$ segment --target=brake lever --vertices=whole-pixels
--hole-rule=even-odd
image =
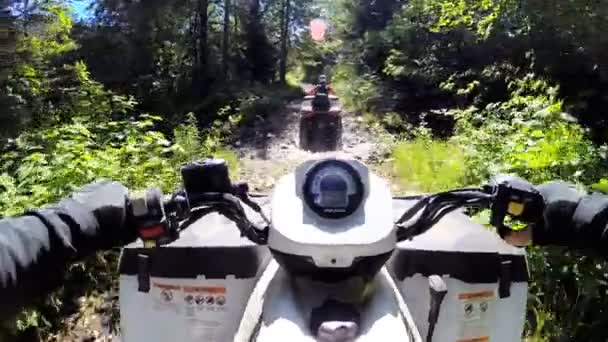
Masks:
[[[237,182],[233,187],[233,194],[237,197],[245,204],[261,216],[264,221],[268,224],[271,223],[264,213],[260,205],[251,199],[249,192],[249,185],[245,182]]]

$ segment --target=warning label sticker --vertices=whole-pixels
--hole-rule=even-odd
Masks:
[[[180,290],[181,290],[179,286],[169,284],[157,283],[156,282],[152,284],[151,294],[154,299],[154,309],[160,311],[170,311],[179,315],[180,311],[180,307],[176,302],[176,298]]]
[[[226,286],[211,284],[207,286],[200,286],[200,284],[174,283],[167,281],[152,281],[151,290],[148,297],[153,303],[153,310],[163,317],[169,317],[177,326],[186,327],[185,335],[191,337],[188,339],[212,342],[220,342],[228,340],[226,329],[230,329],[228,322],[231,314],[230,305],[232,303],[229,299],[230,291]]]
[[[460,303],[460,316],[461,324],[459,338],[457,342],[489,342],[489,325],[494,316],[496,301],[496,296],[494,290],[483,290],[485,291],[467,292],[458,294],[458,299]]]
[[[226,288],[221,286],[216,287],[208,286],[184,286],[183,290],[185,301],[192,307],[196,307],[196,312],[222,312],[226,311],[225,305],[226,303]]]
[[[227,291],[225,286],[183,286],[153,282],[152,287],[152,294],[155,304],[155,309],[161,311],[169,310],[178,314],[183,314],[188,317],[197,317],[200,313],[219,312],[226,312]]]

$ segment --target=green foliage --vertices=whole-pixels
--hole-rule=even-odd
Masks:
[[[243,89],[235,94],[235,98],[232,100],[230,105],[226,105],[218,111],[216,119],[204,131],[208,137],[216,137],[211,141],[217,141],[227,139],[229,140],[236,129],[241,126],[246,126],[258,119],[264,119],[271,113],[275,112],[283,107],[285,103],[302,97],[303,93],[300,87],[294,87],[277,84],[267,86],[263,86],[259,85]]]
[[[315,42],[307,35],[294,50],[292,60],[292,72],[298,72],[301,81],[308,83],[316,83],[320,74],[330,74],[330,68],[336,64],[337,52],[341,47],[341,42],[333,36],[329,36],[327,41],[319,42]]]
[[[447,142],[431,139],[427,133],[412,140],[400,143],[394,152],[394,162],[397,173],[404,182],[417,185],[419,191],[435,191],[472,184],[485,183],[491,176],[501,173],[517,174],[537,184],[556,179],[560,179],[580,184],[595,184],[594,188],[603,190],[607,189],[604,170],[605,148],[596,146],[590,141],[588,132],[578,124],[563,120],[562,103],[556,96],[556,88],[539,78],[532,75],[510,81],[510,98],[504,102],[492,103],[482,108],[473,107],[453,110],[449,113],[457,119],[457,134]],[[608,286],[605,263],[589,256],[585,257],[558,249],[550,248],[530,248],[529,255],[531,278],[528,319],[526,328],[528,341],[569,340],[604,340],[606,320],[602,312],[608,304],[604,299]]]
[[[465,164],[464,155],[459,146],[446,142],[433,140],[427,135],[422,135],[410,142],[404,142],[398,145],[393,152],[394,164],[395,171],[399,178],[403,183],[403,187],[407,189],[417,190],[425,193],[446,190],[457,187],[462,186],[464,178],[466,165]]]
[[[604,193],[608,193],[608,179],[602,178],[596,183],[592,185],[592,189],[596,191]]]
[[[459,0],[455,1],[435,0],[430,1],[417,1],[420,3],[415,5],[420,8],[422,14],[428,16],[431,20],[429,27],[432,32],[439,32],[459,28],[466,28],[474,32],[482,38],[486,38],[490,35],[497,20],[504,15],[504,11],[515,7],[516,3],[511,0]]]
[[[557,1],[548,6],[542,1],[482,0],[419,0],[405,2],[358,0],[349,5],[342,3],[343,11],[335,16],[341,41],[337,59],[350,64],[358,76],[374,79],[381,96],[386,102],[386,110],[401,112],[408,122],[416,122],[421,111],[441,105],[465,108],[472,104],[482,108],[491,103],[508,101],[510,83],[515,79],[525,79],[527,74],[533,74],[560,86],[554,90],[564,102],[563,108],[577,118],[581,124],[592,129],[592,139],[602,142],[606,140],[606,121],[603,115],[607,100],[598,89],[603,89],[608,81],[605,64],[608,42],[601,29],[608,27],[608,6],[593,4],[587,0]]]
[[[16,215],[28,207],[38,207],[57,200],[76,188],[99,178],[107,178],[119,181],[133,189],[143,189],[150,186],[159,186],[166,191],[173,191],[179,180],[176,167],[188,161],[206,157],[214,153],[219,143],[211,144],[208,137],[202,138],[195,123],[191,121],[176,128],[174,144],[167,140],[163,134],[152,129],[159,118],[151,116],[142,116],[138,121],[111,121],[101,124],[93,124],[76,120],[70,124],[50,128],[34,133],[25,133],[18,138],[16,149],[2,155],[1,182],[4,190],[0,207],[0,215]]]
[[[9,116],[3,119],[6,130],[16,132],[22,127],[37,128],[45,128],[77,118],[99,122],[105,121],[115,115],[124,115],[135,108],[136,102],[133,97],[118,95],[108,90],[101,84],[93,79],[85,63],[81,61],[63,63],[65,56],[77,47],[71,36],[72,22],[67,8],[56,5],[46,7],[46,24],[40,32],[22,39],[19,44],[19,62],[6,84],[8,96],[7,100],[11,105],[0,116]]]
[[[304,80],[305,76],[303,68],[300,66],[295,66],[288,71],[286,75],[286,81],[289,87],[296,87],[300,85]]]
[[[336,67],[333,72],[332,83],[336,91],[340,98],[342,105],[350,111],[359,112],[367,112],[373,109],[374,107],[381,99],[376,82],[376,78],[372,75],[368,74],[358,75],[353,67],[347,64],[343,64]]]
[[[136,120],[114,121],[95,123],[75,119],[72,123],[23,134],[17,140],[17,145],[12,151],[3,154],[0,161],[0,215],[17,215],[29,208],[36,208],[55,202],[76,188],[100,178],[105,178],[123,182],[132,192],[156,185],[166,192],[174,191],[179,184],[179,166],[186,162],[214,155],[226,158],[234,171],[236,167],[236,155],[220,148],[221,144],[217,136],[206,136],[199,131],[193,115],[188,122],[176,128],[174,142],[170,142],[162,133],[154,130],[159,118],[145,115]],[[23,330],[32,325],[54,330],[62,324],[60,318],[65,309],[57,300],[63,296],[61,291],[36,311],[29,311],[23,314],[18,322],[18,327]],[[115,269],[115,258],[109,255],[113,261],[100,264],[97,258],[86,261],[78,272],[72,271],[65,284],[68,288],[76,283],[90,291],[95,288],[92,277],[83,284],[79,277],[87,277],[94,268],[100,268],[110,280]]]
[[[469,166],[469,181],[477,182],[499,172],[516,173],[534,182],[538,183],[557,178],[590,184],[598,179],[601,174],[600,168],[601,150],[591,143],[587,133],[579,125],[562,120],[561,102],[555,98],[555,88],[537,79],[528,77],[512,82],[512,95],[508,102],[489,104],[482,111],[475,108],[453,111],[452,114],[459,119],[459,136],[454,139],[465,149]],[[495,139],[501,136],[505,139]]]
[[[71,11],[63,4],[51,1],[43,3],[37,10],[43,14],[46,18],[45,30],[39,32],[35,35],[30,35],[20,40],[19,52],[26,54],[30,61],[41,63],[54,59],[74,50],[77,46],[71,35],[73,24],[71,16]]]

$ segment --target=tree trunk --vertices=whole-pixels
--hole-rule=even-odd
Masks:
[[[239,32],[239,18],[241,14],[240,10],[239,5],[240,0],[234,0],[233,17],[234,15],[234,31],[233,36],[238,38]]]
[[[289,31],[291,3],[291,0],[283,0],[283,4],[281,20],[281,43],[280,64],[279,68],[280,78],[281,83],[286,84],[287,61],[288,55]]]
[[[24,0],[23,7],[23,14],[22,12],[23,18],[23,29],[24,35],[25,37],[29,37],[29,26],[30,16],[29,18],[30,13],[30,9],[29,0]]]
[[[229,41],[230,29],[230,18],[231,0],[224,0],[224,22],[223,33],[222,56],[222,72],[225,79],[228,77],[229,59],[229,47],[230,39]]]
[[[198,4],[199,30],[198,44],[199,48],[198,62],[199,72],[198,86],[200,87],[201,92],[205,93],[206,87],[207,70],[208,58],[208,51],[207,47],[208,41],[208,8],[209,0],[199,0]]]
[[[198,15],[190,15],[189,42],[190,46],[190,54],[192,57],[192,78],[195,79],[198,77],[198,65],[199,61],[198,54]]]

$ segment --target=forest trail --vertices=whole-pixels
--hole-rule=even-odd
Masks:
[[[362,117],[352,113],[342,111],[342,149],[335,151],[316,153],[306,151],[299,149],[299,127],[301,100],[296,100],[286,105],[284,109],[271,114],[266,118],[257,120],[251,125],[242,129],[238,140],[233,144],[233,148],[237,151],[239,160],[239,177],[249,183],[252,191],[259,192],[267,192],[271,190],[276,180],[294,169],[304,161],[328,157],[337,157],[358,160],[367,164],[374,165],[388,155],[389,151],[388,146],[378,139],[378,134],[366,127]]]

